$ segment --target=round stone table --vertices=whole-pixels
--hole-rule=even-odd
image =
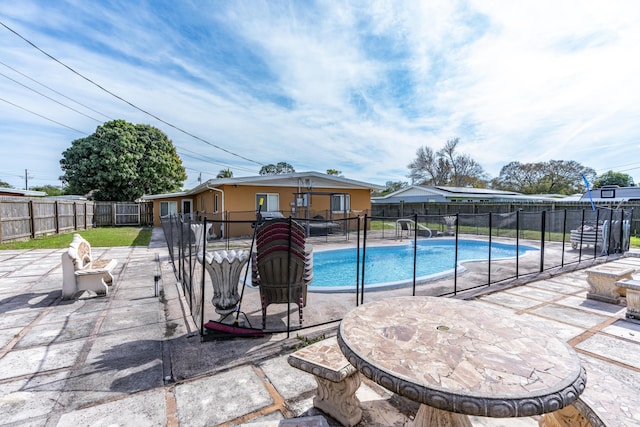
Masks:
[[[567,344],[510,314],[478,303],[448,298],[424,297],[398,297],[361,305],[346,315],[340,325],[337,338],[340,348],[351,364],[367,377],[391,391],[422,404],[415,418],[414,425],[435,426],[471,426],[467,415],[494,417],[526,417],[553,412],[573,403],[583,391],[586,384],[586,374],[575,352]]]

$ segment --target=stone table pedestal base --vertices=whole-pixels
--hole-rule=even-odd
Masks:
[[[587,298],[609,303],[616,304],[620,304],[620,297],[626,295],[625,290],[617,286],[616,282],[626,278],[631,279],[632,275],[636,270],[632,268],[627,269],[621,268],[594,267],[586,270],[587,276],[587,283],[591,286],[587,294]]]
[[[640,280],[628,279],[624,279],[617,282],[617,286],[626,291],[626,302],[627,300],[626,318],[630,320],[636,321],[640,321]]]
[[[356,374],[345,378],[339,382],[330,381],[317,376],[314,377],[318,385],[317,394],[313,400],[313,405],[317,408],[330,415],[342,424],[346,426],[354,426],[362,419],[362,411],[360,407],[360,402],[355,394],[361,383],[360,376]]]
[[[414,427],[473,427],[467,415],[450,412],[434,408],[423,404],[419,409],[412,425]]]
[[[314,343],[295,352],[288,357],[288,363],[294,367],[313,374],[318,386],[317,393],[313,401],[314,406],[333,417],[344,426],[353,427],[362,420],[362,410],[356,392],[362,382],[356,369],[346,360],[339,347],[335,337]]]

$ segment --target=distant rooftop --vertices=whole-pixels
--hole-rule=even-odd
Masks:
[[[0,187],[0,196],[11,196],[34,197],[43,197],[47,195],[46,193],[41,191],[25,190],[18,189],[12,188]]]
[[[580,197],[579,201],[584,202],[589,202],[591,197],[591,201],[599,203],[606,202],[617,203],[631,201],[636,201],[640,200],[640,187],[636,186],[622,187],[615,185],[601,186],[601,188],[591,189],[590,194],[586,192]]]

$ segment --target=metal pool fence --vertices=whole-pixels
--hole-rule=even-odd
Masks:
[[[238,283],[223,284],[223,291],[212,261],[232,252],[255,250],[252,236],[217,239],[211,231],[220,226],[221,221],[195,221],[188,216],[170,216],[162,219],[163,228],[176,275],[193,318],[203,340],[219,338],[221,334],[206,327],[209,320],[261,330],[265,334],[300,332],[305,329],[339,322],[346,313],[361,304],[394,296],[408,295],[451,296],[512,281],[521,281],[550,276],[571,269],[585,268],[611,256],[617,256],[629,250],[632,210],[598,208],[594,210],[568,210],[498,214],[414,215],[406,217],[385,217],[357,216],[333,222],[331,227],[321,227],[326,233],[312,233],[305,238],[313,253],[333,249],[352,248],[348,256],[353,258],[352,283],[330,291],[314,288],[312,280],[305,296],[303,325],[299,323],[297,301],[290,300],[285,304],[272,304],[267,307],[265,328],[261,328],[263,320],[262,298],[259,287],[253,285],[254,266],[250,261],[230,280]],[[412,258],[412,278],[401,285],[372,290],[376,277],[370,277],[370,252],[375,246],[407,245],[406,256]],[[419,263],[426,262],[417,256],[417,248],[423,241],[449,241],[453,247],[446,274],[426,278],[417,276]],[[483,260],[459,261],[460,243],[463,239],[486,243],[487,253]],[[519,254],[522,247],[535,249],[507,259],[492,259],[492,248],[500,244],[511,244]],[[288,217],[287,222],[304,222],[310,220]],[[233,330],[226,330],[223,337],[233,336]],[[226,301],[223,308],[220,304],[221,298]]]

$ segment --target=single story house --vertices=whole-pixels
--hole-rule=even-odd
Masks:
[[[520,193],[511,191],[505,191],[482,188],[460,187],[436,186],[413,185],[383,196],[372,198],[372,204],[430,203],[443,202],[504,202],[527,201],[557,201],[557,199],[552,197],[536,195],[524,195]]]
[[[585,192],[578,200],[582,202],[588,202],[592,201],[597,204],[608,203],[622,204],[622,203],[630,201],[640,201],[640,187],[636,186],[625,187],[621,187],[617,185],[607,185],[600,188],[591,189],[590,192]]]
[[[214,228],[214,233],[219,237],[225,236],[234,237],[250,235],[252,231],[252,221],[256,221],[256,213],[262,200],[261,212],[278,212],[286,217],[290,216],[302,219],[312,219],[320,217],[329,221],[369,212],[371,207],[371,192],[385,188],[381,186],[317,172],[301,172],[297,173],[230,178],[211,179],[190,190],[174,193],[142,196],[142,200],[153,202],[154,225],[161,225],[161,218],[173,214],[191,214],[194,220],[206,219],[220,222]]]
[[[21,197],[42,197],[46,196],[46,192],[41,191],[27,190],[23,190],[12,188],[0,187],[0,196]]]
[[[512,191],[505,191],[485,188],[438,186],[413,185],[382,196],[372,198],[372,216],[403,216],[418,212],[429,212],[429,204],[445,206],[445,213],[449,204],[458,206],[467,205],[471,210],[470,212],[476,213],[477,205],[486,204],[558,203],[558,198],[551,195],[526,195]],[[439,212],[439,208],[435,209]]]

